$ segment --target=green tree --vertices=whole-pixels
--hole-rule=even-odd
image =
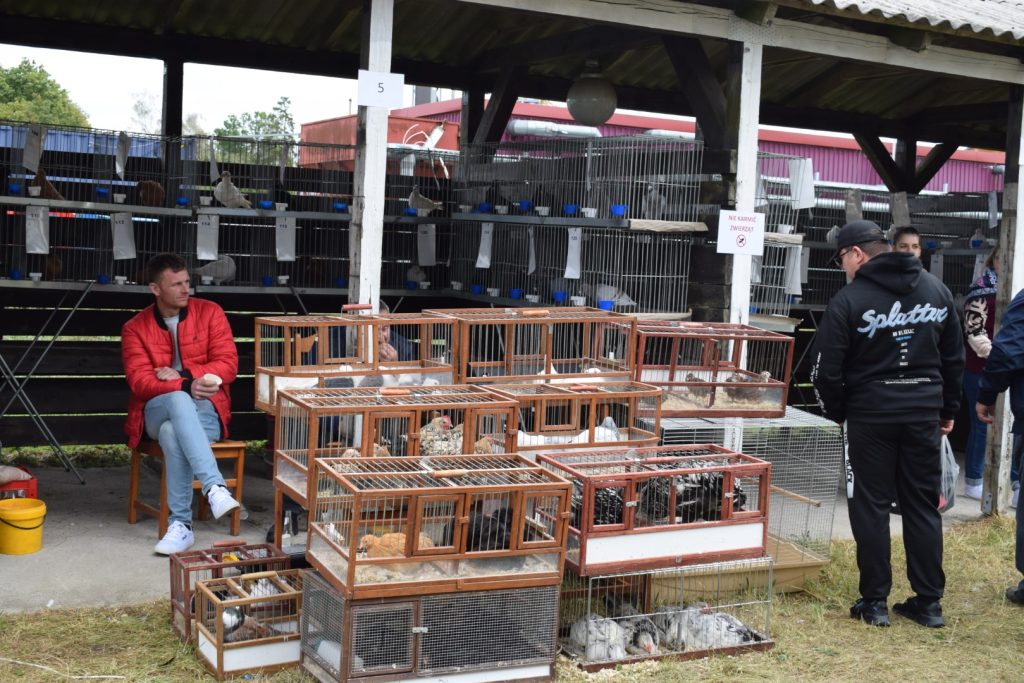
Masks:
[[[8,68],[0,67],[0,119],[70,126],[89,126],[88,118],[84,111],[70,99],[68,92],[54,80],[44,68],[25,57],[17,66]]]
[[[280,154],[281,142],[294,142],[296,138],[294,121],[290,109],[290,98],[281,96],[271,112],[255,112],[229,116],[220,127],[214,128],[214,135],[218,137],[234,137],[245,138],[252,142],[219,142],[218,147],[218,158],[222,161],[242,163],[275,163]],[[289,150],[289,157],[294,160],[296,150]]]

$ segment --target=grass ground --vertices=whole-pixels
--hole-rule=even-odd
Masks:
[[[804,593],[775,597],[770,632],[776,644],[772,651],[684,662],[662,661],[585,674],[563,659],[558,664],[558,681],[791,681],[1024,681],[1020,653],[1024,648],[1024,609],[1004,600],[1002,591],[1018,579],[1013,562],[1014,522],[1005,518],[990,518],[957,526],[946,533],[947,592],[944,604],[948,628],[929,630],[894,615],[891,629],[874,628],[848,618],[847,611],[857,594],[857,575],[852,542],[835,543],[832,562]],[[0,681],[46,682],[81,677],[96,680],[163,682],[211,680],[189,647],[181,644],[170,630],[168,602],[161,602],[118,608],[56,611],[0,616]],[[895,601],[909,595],[902,546],[894,544],[895,584],[892,597]],[[313,680],[298,669],[250,679],[279,683]],[[47,666],[58,674],[28,664]]]

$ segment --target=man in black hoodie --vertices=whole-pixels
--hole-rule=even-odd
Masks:
[[[897,613],[930,628],[944,626],[940,602],[944,589],[942,524],[938,504],[941,478],[940,435],[950,433],[959,405],[964,358],[963,343],[952,295],[939,279],[924,271],[920,260],[907,252],[892,252],[879,226],[863,220],[846,224],[839,233],[836,259],[846,274],[849,282],[831,301],[818,328],[812,355],[812,380],[823,415],[845,426],[854,485],[849,505],[851,527],[857,546],[861,598],[851,607],[850,616],[876,626],[889,626],[887,600],[892,584],[889,519],[892,502],[898,500],[902,511],[908,578],[916,595],[893,607]]]

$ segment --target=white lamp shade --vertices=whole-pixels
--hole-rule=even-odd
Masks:
[[[598,72],[583,72],[571,85],[567,94],[567,106],[574,119],[580,124],[590,126],[597,126],[606,122],[613,114],[617,105],[617,97],[614,87]]]

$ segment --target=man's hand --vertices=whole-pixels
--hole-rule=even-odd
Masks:
[[[173,368],[169,367],[160,367],[155,369],[157,379],[164,381],[179,379],[182,377],[179,372]]]
[[[940,433],[943,435],[947,435],[951,433],[954,427],[954,422],[953,418],[948,420],[940,420]]]
[[[994,405],[987,406],[980,403],[976,403],[975,409],[978,419],[985,424],[992,424],[994,419]]]
[[[390,362],[398,361],[398,356],[397,351],[394,346],[393,346],[388,343],[381,343],[379,346],[379,355],[381,361]]]
[[[191,395],[196,400],[208,399],[218,392],[219,386],[217,382],[205,378],[205,376],[193,380],[191,387]]]

